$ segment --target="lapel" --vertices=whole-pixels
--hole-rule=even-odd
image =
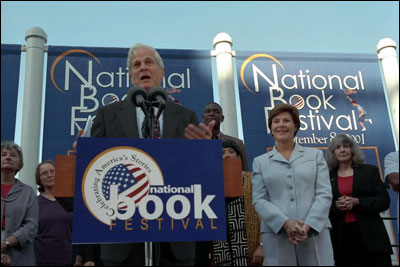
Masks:
[[[300,146],[302,145],[295,144],[295,147],[292,153],[290,158],[289,163],[292,163],[296,160],[301,157],[303,157],[304,153],[304,147]]]
[[[269,153],[269,158],[272,160],[283,162],[286,162],[287,164],[287,160],[276,150],[276,144],[271,151]]]
[[[295,144],[295,147],[290,157],[289,161],[284,158],[276,149],[276,144],[273,149],[270,153],[270,158],[277,161],[288,163],[292,163],[299,158],[300,158],[303,156],[304,152],[304,147],[300,146],[302,145]]]
[[[354,197],[358,196],[358,192],[361,184],[361,179],[362,175],[359,171],[359,168],[355,167],[354,170],[353,181],[352,192],[352,196]],[[338,180],[337,169],[336,171],[332,171],[330,172],[331,182],[333,194],[333,198],[334,200],[338,198],[339,198],[340,194],[338,187]]]
[[[17,179],[16,178],[16,182],[9,192],[8,195],[10,195],[18,192],[21,191],[24,185],[22,182]]]
[[[352,195],[353,197],[358,196],[358,192],[361,184],[362,174],[360,171],[361,170],[357,167],[354,167],[353,187],[352,190]]]
[[[166,105],[163,116],[163,131],[162,138],[174,138],[175,136],[176,129],[178,125],[179,117],[178,111],[175,107],[174,104],[167,102]]]
[[[330,177],[332,189],[333,199],[334,200],[336,201],[339,197],[340,195],[338,187],[338,179],[337,170],[333,171],[330,171]]]
[[[120,118],[123,130],[126,137],[133,138],[137,138],[139,137],[138,130],[136,114],[136,108],[129,104],[127,100],[125,98],[125,100],[121,102],[120,108],[119,110]]]

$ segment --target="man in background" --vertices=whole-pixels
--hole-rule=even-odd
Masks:
[[[215,125],[212,132],[212,139],[218,139],[222,141],[228,140],[232,140],[239,146],[240,150],[240,155],[242,163],[242,171],[248,171],[248,162],[245,147],[242,140],[222,133],[220,130],[220,124],[224,121],[224,117],[222,107],[218,103],[214,102],[210,102],[210,103],[206,105],[205,109],[204,109],[202,117],[205,124],[209,124],[210,122],[215,121]]]

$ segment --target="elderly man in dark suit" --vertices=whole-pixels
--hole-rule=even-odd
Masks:
[[[105,106],[99,109],[91,129],[91,137],[114,137],[143,138],[141,129],[145,116],[141,109],[130,104],[128,99]],[[198,126],[198,120],[194,111],[177,104],[167,102],[164,110],[159,118],[160,132],[160,138],[195,138],[210,139],[211,133],[214,123],[207,125],[202,123]],[[161,82],[164,76],[164,67],[163,62],[158,52],[152,47],[142,44],[136,44],[129,49],[127,64],[130,74],[132,85],[142,87],[148,91],[152,88],[161,86]],[[195,249],[193,242],[164,242],[166,243],[154,244],[154,265],[167,266],[189,266],[193,264]],[[104,244],[101,248],[101,257],[105,265],[143,266],[145,263],[144,243],[132,243],[128,244]]]

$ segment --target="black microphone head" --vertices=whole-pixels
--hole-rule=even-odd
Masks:
[[[141,87],[139,87],[135,86],[130,89],[127,95],[128,102],[132,105],[136,107],[136,106],[140,106],[140,101],[143,101],[148,99],[148,94],[147,90]]]
[[[159,101],[159,100],[157,96],[163,97],[161,98],[165,101],[167,101],[167,93],[165,89],[161,87],[154,87],[150,89],[149,94],[149,100],[152,101]]]

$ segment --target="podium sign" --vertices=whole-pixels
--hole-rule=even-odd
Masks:
[[[78,138],[75,184],[73,243],[115,243],[218,240],[226,239],[225,205],[223,177],[222,148],[220,140],[152,139],[109,138]]]

